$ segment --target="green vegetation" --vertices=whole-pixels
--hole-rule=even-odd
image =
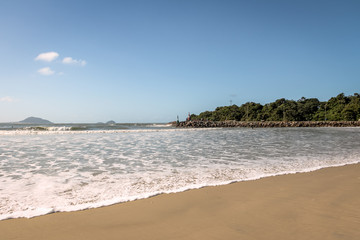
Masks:
[[[308,99],[303,97],[297,101],[284,99],[284,98],[279,99],[274,102],[266,104],[264,106],[258,103],[248,102],[240,106],[235,105],[218,107],[213,111],[207,111],[203,112],[198,115],[191,115],[191,120],[199,120],[222,121],[226,120],[249,121],[322,121],[326,120],[331,121],[355,121],[360,120],[360,96],[357,92],[353,95],[346,96],[342,93],[337,96],[330,99],[326,102],[321,102],[316,98],[310,98]]]

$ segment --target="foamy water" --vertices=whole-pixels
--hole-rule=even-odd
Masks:
[[[227,184],[231,182],[255,179],[267,176],[310,171],[329,166],[336,166],[360,162],[360,128],[305,128],[263,129],[176,129],[154,126],[154,128],[113,130],[73,131],[69,129],[61,129],[42,131],[31,130],[13,131],[0,131],[0,220],[9,218],[32,217],[58,211],[72,211],[103,206],[147,197],[162,193],[177,192],[206,186]]]

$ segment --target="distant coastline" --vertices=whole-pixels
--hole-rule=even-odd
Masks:
[[[233,120],[223,121],[209,121],[193,120],[189,120],[191,121],[172,122],[172,126],[180,128],[227,128],[238,127],[247,128],[271,128],[292,127],[360,127],[360,121],[237,121]]]

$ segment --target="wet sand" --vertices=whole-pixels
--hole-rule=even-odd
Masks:
[[[56,213],[30,219],[15,219],[0,221],[0,239],[8,240],[15,239],[47,240],[58,239],[94,240],[103,239],[222,239],[264,239],[268,240],[291,239],[360,239],[360,164],[355,164],[342,167],[336,167],[323,169],[313,172],[270,177],[258,180],[236,183],[223,186],[210,187],[173,194],[165,194],[150,198],[96,209],[66,213]]]

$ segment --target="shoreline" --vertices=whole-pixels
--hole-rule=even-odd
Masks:
[[[266,178],[275,177],[285,175],[291,175],[296,174],[307,173],[317,171],[322,169],[347,166],[347,165],[360,164],[360,162],[351,162],[347,163],[343,163],[334,165],[319,167],[310,168],[298,171],[286,171],[273,174],[260,175],[256,177],[249,178],[238,180],[227,181],[215,184],[200,185],[196,187],[190,188],[184,188],[180,190],[173,191],[167,192],[163,192],[151,193],[143,197],[136,198],[132,198],[127,200],[117,202],[109,203],[100,203],[93,206],[75,209],[67,210],[48,210],[48,212],[37,215],[29,216],[21,216],[4,218],[0,218],[0,222],[3,221],[15,219],[30,219],[40,217],[51,214],[58,213],[62,213],[84,211],[100,208],[107,207],[119,204],[122,204],[135,201],[142,200],[162,195],[182,193],[183,192],[196,190],[209,187],[218,187],[225,186],[231,184],[241,183],[242,182],[255,181]]]
[[[224,121],[190,120],[191,121],[171,122],[172,126],[180,128],[230,128],[234,127],[243,128],[271,128],[294,127],[360,127],[360,121],[240,121],[230,120]]]
[[[149,198],[98,208],[73,212],[63,212],[50,214],[28,219],[12,219],[0,221],[0,231],[5,239],[118,239],[122,237],[126,239],[230,239],[286,239],[356,239],[360,237],[358,226],[360,222],[360,194],[357,190],[360,183],[360,163],[345,166],[325,168],[311,172],[282,175],[212,187],[206,187],[178,193],[162,194]]]

